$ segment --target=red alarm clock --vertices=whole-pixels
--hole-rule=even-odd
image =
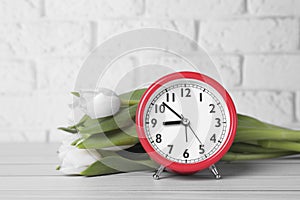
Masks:
[[[146,90],[139,103],[136,115],[136,126],[139,139],[143,147],[152,159],[161,165],[152,177],[159,179],[160,174],[165,168],[181,174],[189,174],[197,172],[204,169],[209,168],[217,179],[222,178],[214,164],[222,158],[229,149],[234,140],[237,126],[237,116],[234,104],[228,92],[215,80],[205,75],[194,72],[185,71],[173,73],[165,76],[155,82]]]

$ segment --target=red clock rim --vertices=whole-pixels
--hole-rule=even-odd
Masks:
[[[185,174],[192,173],[205,169],[217,162],[224,156],[231,146],[233,142],[236,133],[237,123],[237,119],[236,110],[233,102],[230,96],[223,86],[213,79],[205,75],[195,72],[183,71],[185,72],[176,72],[165,76],[161,78],[155,82],[146,90],[141,99],[136,112],[136,128],[138,135],[140,141],[143,147],[150,157],[158,163],[176,172]],[[153,93],[162,86],[167,83],[174,80],[184,78],[198,80],[208,84],[218,91],[224,100],[228,108],[229,112],[230,122],[230,126],[228,136],[223,144],[219,150],[215,154],[203,161],[195,163],[181,163],[173,162],[169,160],[157,153],[147,139],[144,129],[144,125],[143,118],[146,105]]]

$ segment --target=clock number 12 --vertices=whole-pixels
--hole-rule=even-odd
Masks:
[[[181,89],[181,97],[191,97],[191,93],[190,95],[191,91],[190,88],[184,88],[186,89],[182,88]]]

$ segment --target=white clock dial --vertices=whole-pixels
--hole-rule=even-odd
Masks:
[[[154,92],[147,104],[144,114],[144,127],[146,136],[149,142],[155,150],[162,156],[171,161],[181,163],[196,163],[207,159],[214,155],[221,147],[228,135],[230,122],[229,113],[226,103],[219,93],[215,89],[204,82],[188,79],[179,79],[167,83]]]

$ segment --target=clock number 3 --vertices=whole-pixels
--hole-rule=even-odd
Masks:
[[[217,122],[215,126],[216,127],[220,127],[221,125],[221,124],[220,120],[221,122],[220,118],[215,118],[215,119]]]

